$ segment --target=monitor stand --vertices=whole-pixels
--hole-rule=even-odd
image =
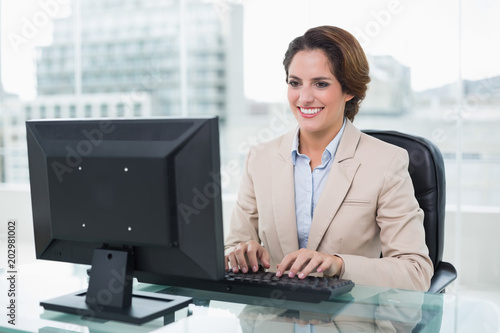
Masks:
[[[89,318],[96,318],[138,324],[142,324],[162,316],[165,318],[165,324],[173,320],[175,311],[182,309],[192,302],[192,298],[147,292],[132,292],[134,259],[133,254],[126,250],[95,249],[93,257],[88,289],[48,300],[40,303],[45,309],[79,315]]]

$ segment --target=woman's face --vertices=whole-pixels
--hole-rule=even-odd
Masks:
[[[311,134],[315,136],[328,136],[332,139],[342,127],[345,103],[353,97],[342,92],[341,85],[332,73],[329,61],[323,52],[319,50],[306,51],[300,51],[293,57],[288,70],[288,99],[290,107],[294,115],[298,122],[301,132]]]

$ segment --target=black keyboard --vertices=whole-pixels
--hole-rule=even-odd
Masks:
[[[286,275],[278,277],[274,273],[259,271],[255,273],[240,273],[227,272],[225,278],[226,291],[231,293],[285,300],[290,300],[317,303],[323,301],[331,300],[340,295],[350,292],[355,284],[350,280],[341,279],[337,277],[322,277],[308,276],[304,279],[300,279],[296,276],[291,278]]]
[[[244,295],[256,297],[261,297],[278,301],[296,301],[312,303],[318,303],[324,301],[331,300],[338,296],[350,292],[355,284],[350,280],[340,279],[337,277],[321,277],[307,276],[304,280],[297,277],[291,278],[286,275],[278,277],[273,273],[259,270],[258,272],[240,273],[226,272],[224,280],[198,280],[186,278],[180,279],[171,279],[161,282],[165,284],[172,286],[160,292],[169,293],[174,293],[178,292],[174,286],[225,293],[236,295]]]

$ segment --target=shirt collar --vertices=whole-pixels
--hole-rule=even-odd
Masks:
[[[323,164],[331,158],[335,156],[337,150],[345,128],[346,123],[346,119],[344,118],[343,124],[341,128],[337,134],[332,141],[328,144],[322,157],[322,162]],[[299,154],[298,150],[299,144],[299,134],[300,128],[298,127],[294,135],[294,138],[292,144],[291,155],[293,164],[295,165],[297,157]]]

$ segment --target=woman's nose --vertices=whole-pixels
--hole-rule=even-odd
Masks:
[[[310,88],[304,87],[301,90],[299,99],[301,103],[301,104],[306,105],[311,103],[314,101],[314,97]]]

